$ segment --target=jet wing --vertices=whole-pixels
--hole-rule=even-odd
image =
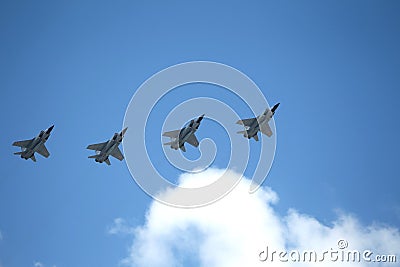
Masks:
[[[172,138],[178,138],[180,131],[181,130],[173,130],[175,131],[164,132],[163,135],[164,136]]]
[[[94,144],[87,146],[87,149],[98,151],[100,151],[105,147],[108,142],[109,141],[101,143],[95,144]]]
[[[235,123],[246,126],[250,126],[252,124],[256,121],[257,121],[257,118],[249,118],[251,119],[246,119],[240,120]]]
[[[48,158],[50,154],[44,144],[41,144],[36,151],[38,153],[43,156],[43,157]]]
[[[193,134],[185,141],[195,147],[198,147],[199,146],[199,142],[194,134]]]
[[[265,123],[261,125],[260,130],[261,132],[269,137],[273,136],[271,135],[273,134],[271,129],[268,123]]]
[[[31,140],[17,141],[15,142],[11,145],[23,148],[27,148],[27,146],[35,139],[29,139]]]
[[[114,147],[116,148],[109,154],[112,156],[116,158],[121,161],[125,158],[124,157],[122,153],[118,147]]]

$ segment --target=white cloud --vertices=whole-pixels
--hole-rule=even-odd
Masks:
[[[43,263],[39,261],[35,261],[33,264],[34,267],[45,267],[45,263],[44,265]],[[56,267],[56,265],[51,265],[54,267]]]
[[[181,209],[167,206],[156,202],[152,203],[146,217],[146,221],[144,225],[134,230],[134,240],[128,256],[122,261],[129,266],[185,266],[189,265],[213,267],[262,266],[366,266],[365,261],[358,264],[351,263],[347,265],[342,262],[333,263],[327,259],[319,264],[315,263],[295,264],[291,262],[280,263],[275,253],[275,261],[271,263],[270,258],[265,262],[259,261],[259,254],[268,247],[270,254],[273,250],[282,251],[290,251],[296,248],[301,253],[308,250],[313,250],[317,252],[320,260],[324,251],[339,250],[337,246],[338,240],[345,239],[349,246],[346,250],[360,250],[369,249],[375,253],[388,254],[397,254],[400,258],[400,237],[399,230],[385,226],[372,225],[367,227],[360,225],[356,218],[343,214],[329,226],[323,224],[313,217],[290,210],[285,217],[279,216],[274,210],[272,205],[277,202],[278,198],[275,192],[268,188],[262,188],[254,194],[248,194],[249,180],[243,179],[240,183],[231,193],[221,200],[211,205],[195,209]],[[223,171],[212,169],[200,173],[183,175],[180,180],[181,185],[189,186],[199,182],[216,180]],[[119,218],[114,222],[115,228],[114,233],[125,232],[132,233],[132,229],[126,226],[125,221]],[[233,180],[236,174],[232,172]],[[372,266],[382,266],[376,263]]]
[[[128,224],[123,218],[115,218],[113,224],[108,230],[108,233],[111,234],[115,235],[116,234],[133,234],[135,231],[135,229]]]

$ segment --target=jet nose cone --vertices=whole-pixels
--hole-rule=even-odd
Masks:
[[[200,123],[204,117],[205,115],[206,114],[201,114],[203,115],[199,116],[198,120],[197,118],[197,123]]]
[[[276,103],[278,104],[275,104],[271,110],[272,112],[276,112],[274,111],[279,107],[280,103]]]
[[[47,129],[47,133],[49,133],[53,130],[54,126],[53,124],[52,126]]]
[[[124,128],[121,132],[121,136],[123,136],[126,132],[128,128],[127,126],[126,128]]]

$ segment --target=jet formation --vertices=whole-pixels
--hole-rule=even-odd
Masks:
[[[172,149],[177,150],[179,149],[186,153],[185,142],[195,147],[199,147],[199,142],[195,134],[199,127],[205,115],[205,113],[196,119],[192,119],[187,125],[180,129],[166,132],[162,135],[170,138],[170,142],[165,143],[162,145],[168,145]],[[276,103],[271,109],[267,108],[262,114],[254,118],[244,119],[237,121],[236,123],[244,126],[245,130],[237,132],[238,133],[249,139],[253,138],[257,141],[259,141],[258,134],[259,131],[269,137],[271,137],[273,133],[268,123],[274,115],[277,108],[279,107],[280,103]],[[121,161],[125,158],[119,148],[127,128],[124,128],[120,133],[114,133],[112,138],[104,142],[87,146],[87,149],[94,150],[96,154],[88,157],[89,158],[94,158],[96,162],[101,163],[105,162],[107,165],[111,165],[109,158],[111,156]],[[35,154],[36,152],[46,158],[50,157],[50,154],[45,145],[50,136],[50,134],[54,127],[54,125],[45,130],[42,130],[37,136],[32,139],[15,142],[11,145],[21,147],[21,151],[13,153],[24,159],[30,159],[35,162],[36,162]]]

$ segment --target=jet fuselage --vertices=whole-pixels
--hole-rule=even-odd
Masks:
[[[184,144],[188,139],[188,138],[196,132],[196,129],[193,128],[189,126],[182,128],[179,134],[178,140],[178,144],[179,148],[183,146]]]
[[[272,118],[273,114],[269,109],[266,109],[264,113],[256,118],[258,119],[254,121],[249,127],[246,131],[246,137],[250,139],[256,135],[260,129],[260,124],[268,123],[271,118]]]
[[[98,157],[96,157],[95,161],[101,163],[108,159],[109,156],[115,148],[119,146],[122,141],[123,137],[123,133],[122,132],[120,133],[115,133],[112,139],[109,140],[104,148],[99,152]]]
[[[257,120],[254,121],[245,132],[244,136],[248,138],[249,139],[257,135],[258,131],[260,131],[260,125],[262,125],[269,122],[273,116],[277,108],[279,107],[280,103],[277,103],[277,104],[273,106],[271,110],[270,110],[267,108],[262,114],[257,117]]]
[[[27,159],[31,158],[42,144],[46,143],[49,137],[51,132],[54,127],[54,125],[44,131],[42,130],[39,134],[39,135],[35,137],[32,141],[26,148],[22,148],[21,158]]]
[[[199,117],[196,121],[194,120],[190,120],[192,121],[188,125],[184,127],[180,130],[178,138],[174,141],[176,142],[171,143],[171,148],[175,149],[182,148],[187,140],[197,131],[204,116],[204,113],[203,115]]]

